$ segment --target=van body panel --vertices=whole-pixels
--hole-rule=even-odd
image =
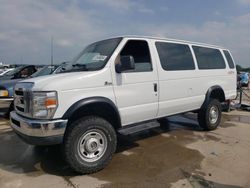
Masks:
[[[198,122],[201,128],[208,131],[215,130],[220,124],[222,115],[220,102],[234,98],[236,94],[236,70],[235,65],[229,53],[224,48],[203,44],[177,40],[151,38],[147,37],[123,37],[99,41],[88,46],[66,67],[62,73],[55,75],[40,77],[17,83],[15,87],[14,111],[10,112],[10,123],[13,130],[27,143],[37,145],[63,144],[65,156],[70,167],[80,173],[87,174],[103,169],[108,163],[116,150],[117,140],[117,134],[124,127],[130,125],[137,125],[144,122],[157,119],[162,126],[164,122],[164,117],[190,111],[198,112]]]
[[[105,97],[111,100],[115,104],[116,104],[113,90],[113,86],[104,83],[112,83],[110,71],[110,67],[107,65],[106,67],[98,71],[88,72],[81,72],[63,73],[30,79],[25,82],[32,82],[36,83],[33,89],[35,91],[57,91],[58,99],[59,103],[58,107],[54,116],[54,119],[61,118],[66,111],[65,110],[70,108],[73,104],[82,99],[95,96],[100,97]]]
[[[223,53],[224,48],[211,45],[190,42],[177,40],[142,37],[124,37],[114,51],[109,60],[103,69],[96,71],[87,71],[63,73],[30,79],[24,82],[35,82],[33,91],[57,91],[59,104],[53,118],[56,119],[61,118],[68,108],[78,101],[90,97],[105,97],[109,99],[116,105],[120,115],[122,126],[147,120],[154,119],[166,116],[198,109],[201,107],[205,99],[206,93],[211,87],[217,85],[221,87],[224,91],[226,100],[235,98],[236,94],[236,68],[230,69],[225,56]],[[148,45],[152,67],[152,71],[142,72],[127,72],[117,73],[115,70],[115,64],[116,58],[129,40],[146,41]],[[164,42],[188,45],[192,54],[195,70],[175,71],[167,71],[162,68],[159,56],[154,42]],[[226,69],[198,70],[197,61],[193,48],[192,50],[192,45],[204,47],[219,49],[222,54],[226,65]]]

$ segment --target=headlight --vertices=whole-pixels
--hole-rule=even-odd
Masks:
[[[8,97],[8,93],[9,95],[8,91],[9,90],[0,90],[0,97]]]
[[[55,112],[58,105],[57,97],[57,93],[54,91],[52,92],[33,92],[33,98],[32,105],[33,109],[32,110],[32,114],[33,118],[50,119],[52,118]]]

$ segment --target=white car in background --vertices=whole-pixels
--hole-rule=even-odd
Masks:
[[[7,73],[15,69],[13,68],[9,68],[11,69],[4,69],[0,70],[0,76],[3,76]]]

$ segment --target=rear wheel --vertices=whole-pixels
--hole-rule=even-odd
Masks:
[[[199,111],[198,116],[199,125],[203,128],[205,129],[203,130],[208,130],[208,131],[216,129],[220,123],[221,119],[221,106],[220,102],[216,99],[211,99],[206,103],[205,103]]]
[[[111,160],[112,156],[116,149],[117,140],[115,131],[111,124],[105,120],[101,118],[92,116],[88,116],[80,119],[76,121],[68,128],[65,136],[64,145],[64,152],[66,160],[72,169],[79,173],[83,174],[87,174],[95,172],[100,170],[104,168]]]

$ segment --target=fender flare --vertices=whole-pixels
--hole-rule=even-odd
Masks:
[[[76,102],[72,105],[70,107],[64,114],[62,118],[63,119],[69,119],[74,113],[75,112],[80,109],[88,105],[92,104],[103,103],[107,104],[113,109],[120,124],[121,124],[121,121],[120,114],[115,104],[110,99],[103,97],[91,97],[83,99],[82,99]]]
[[[212,92],[217,89],[222,91],[224,95],[225,98],[225,94],[224,91],[221,86],[217,85],[215,85],[211,87],[207,90],[205,99],[204,103],[208,101],[209,101],[210,97]]]

